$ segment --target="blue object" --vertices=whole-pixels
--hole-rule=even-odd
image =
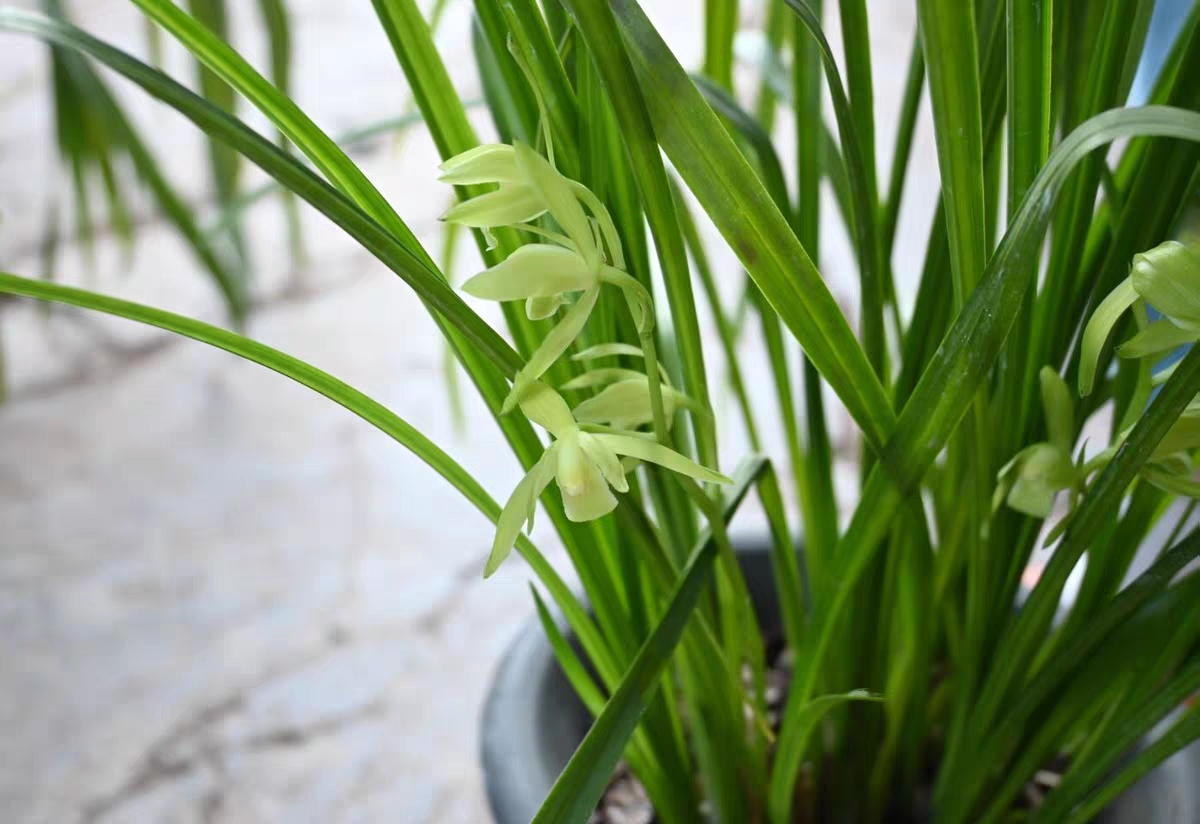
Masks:
[[[1141,61],[1134,79],[1128,101],[1129,106],[1140,106],[1146,103],[1173,44],[1195,0],[1157,0],[1149,27]]]

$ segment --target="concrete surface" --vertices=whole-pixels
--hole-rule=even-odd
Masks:
[[[490,525],[408,452],[345,411],[274,374],[217,351],[119,321],[11,302],[0,307],[10,397],[0,414],[0,820],[17,824],[152,822],[478,822],[487,820],[476,758],[476,716],[491,668],[530,606],[526,569],[514,561],[485,584],[479,577],[491,533]],[[328,370],[390,406],[453,454],[498,498],[506,496],[520,475],[466,381],[468,428],[459,434],[450,420],[438,333],[404,285],[317,214],[304,214],[310,263],[296,272],[288,259],[279,207],[269,200],[251,211],[248,224],[258,276],[251,335]],[[407,104],[405,85],[368,3],[292,0],[296,29],[296,98],[333,134],[397,112]],[[27,39],[2,35],[0,55],[0,269],[42,275],[37,252],[49,200],[68,191],[55,159],[43,52]],[[220,304],[182,245],[142,204],[136,253],[127,261],[110,236],[98,239],[94,266],[68,238],[56,277],[220,322]],[[437,217],[451,194],[435,182],[436,153],[424,133],[413,132],[399,149],[380,139],[356,157],[431,251],[440,246]],[[194,203],[207,201],[203,148],[191,125],[114,80],[172,178]],[[909,4],[872,2],[882,181],[913,25]],[[920,265],[936,170],[929,130],[923,125],[897,260],[906,284]],[[142,24],[130,3],[98,0],[73,5],[85,28],[142,52]],[[469,51],[469,2],[453,2],[439,38],[462,96],[480,93]],[[699,0],[675,14],[677,0],[656,0],[646,5],[686,64],[697,65],[701,39]],[[856,289],[842,231],[832,226],[821,263],[837,296],[852,308]],[[742,354],[759,408],[774,404],[761,348],[750,335]],[[746,450],[731,398],[717,398],[726,468]],[[262,36],[250,4],[233,4],[238,43],[262,66]],[[716,238],[713,250],[731,299],[738,270]],[[534,536],[562,570],[567,566],[543,518]],[[166,66],[178,77],[192,77],[183,50],[169,46]],[[465,249],[457,277],[469,275],[478,260]],[[835,434],[845,451],[850,427],[840,413]],[[745,2],[743,22],[757,20],[758,4]],[[761,528],[752,511],[738,529]],[[715,345],[709,359],[718,374],[722,360]]]

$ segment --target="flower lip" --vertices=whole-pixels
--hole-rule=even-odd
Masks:
[[[568,519],[578,522],[602,517],[616,507],[617,502],[609,487],[609,483],[602,469],[592,458],[589,449],[585,449],[582,439],[592,437],[578,431],[567,434],[558,444],[556,480],[563,495],[564,506]]]

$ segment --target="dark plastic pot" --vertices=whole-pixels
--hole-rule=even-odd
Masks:
[[[487,796],[496,824],[529,824],[588,729],[592,719],[559,668],[536,616],[526,622],[502,659],[486,699],[481,722],[481,759]],[[1200,741],[1175,755],[1122,796],[1098,819],[1097,824],[1200,824]],[[758,543],[738,546],[739,560],[761,624],[766,631],[778,627],[779,613],[767,547]]]

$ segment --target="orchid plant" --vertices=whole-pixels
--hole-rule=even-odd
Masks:
[[[1200,7],[1194,5],[1141,106],[1127,106],[1155,4],[1152,0],[912,0],[917,24],[887,179],[880,177],[870,20],[866,0],[763,0],[760,24],[741,30],[738,0],[704,0],[704,64],[687,73],[635,0],[473,0],[473,47],[495,138],[481,143],[415,0],[372,0],[457,200],[442,219],[472,232],[482,266],[458,291],[407,226],[404,202],[390,203],[336,141],[211,28],[169,0],[133,0],[157,31],[173,36],[207,68],[207,95],[56,17],[0,9],[0,32],[37,36],[77,67],[104,66],[157,98],[339,226],[408,285],[428,309],[523,469],[502,506],[446,452],[389,409],[315,367],[220,327],[66,285],[0,273],[0,293],[81,306],[168,329],[260,363],[322,393],[394,438],[438,473],[497,526],[484,575],[516,552],[534,574],[537,608],[560,666],[596,720],[543,805],[536,822],[587,822],[621,758],[644,788],[662,824],[910,821],[1084,824],[1168,756],[1200,737],[1200,710],[1185,705],[1200,683],[1200,538],[1192,523],[1200,411],[1200,244],[1185,232],[1200,184]],[[915,134],[927,95],[936,145],[941,187],[913,296],[897,273],[915,263],[896,245]],[[768,522],[779,627],[759,625],[726,527],[753,492]],[[850,237],[859,298],[850,319],[823,278],[822,227],[833,223]],[[712,398],[727,386],[753,454],[723,475]],[[525,532],[542,506],[584,590],[578,596]],[[306,164],[211,98],[216,79],[263,113]],[[857,448],[834,450],[829,420],[842,412],[856,425]],[[462,296],[500,303],[505,329],[487,324]],[[854,494],[834,486],[834,467],[857,461]],[[771,665],[788,672],[781,704],[768,700]],[[769,373],[771,414],[747,388]],[[835,13],[842,33],[841,62],[823,31]],[[712,244],[725,244],[740,266],[714,266]],[[735,58],[754,82],[734,87]]]

